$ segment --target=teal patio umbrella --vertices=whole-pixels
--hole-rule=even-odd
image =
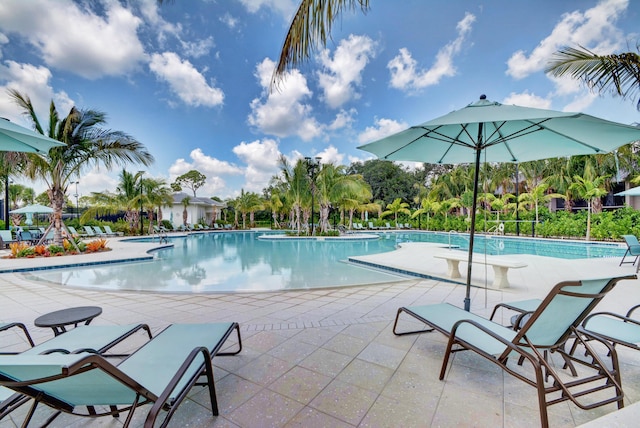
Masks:
[[[487,162],[524,162],[548,158],[607,153],[623,145],[640,140],[640,128],[609,121],[581,113],[564,112],[500,104],[487,100],[483,94],[479,100],[466,107],[384,138],[358,147],[386,160],[411,161],[438,164],[456,164],[467,163],[475,165],[473,201],[471,219],[470,243],[468,253],[467,285],[464,308],[470,310],[470,286],[472,267],[480,162],[482,158]]]
[[[636,187],[634,187],[621,192],[615,194],[615,196],[640,196],[640,186]]]
[[[9,152],[19,152],[42,153],[48,152],[51,148],[59,146],[64,146],[65,144],[28,129],[15,124],[4,118],[0,118],[0,151]]]

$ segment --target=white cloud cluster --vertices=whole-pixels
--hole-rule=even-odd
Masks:
[[[262,7],[269,8],[281,14],[286,21],[290,20],[294,13],[297,9],[299,2],[295,0],[239,0],[250,13],[257,13]]]
[[[278,163],[280,156],[280,152],[278,148],[278,143],[272,139],[265,139],[261,141],[257,140],[250,143],[242,142],[233,148],[233,152],[247,165],[244,172],[245,179],[245,183],[243,187],[246,191],[261,192],[270,180],[278,171]]]
[[[360,143],[368,143],[385,137],[408,128],[409,125],[403,122],[399,122],[391,119],[382,118],[375,121],[375,126],[366,128],[359,136],[358,139]]]
[[[412,56],[408,49],[404,48],[400,48],[400,54],[393,58],[387,65],[391,73],[391,78],[390,83],[392,87],[405,91],[414,91],[437,84],[444,77],[450,77],[456,75],[456,69],[453,63],[454,57],[459,54],[466,42],[467,35],[469,34],[476,19],[474,15],[470,13],[466,13],[463,19],[457,23],[458,36],[442,48],[437,53],[435,62],[429,70],[417,70],[417,61]]]
[[[84,3],[80,3],[69,0],[59,0],[53,5],[48,0],[3,0],[0,4],[0,21],[8,37],[16,34],[25,39],[39,51],[48,66],[74,73],[88,79],[96,79],[106,75],[111,76],[125,75],[137,69],[146,56],[136,31],[143,21],[119,3],[114,1],[104,3],[104,16],[99,16]]]
[[[375,56],[375,42],[368,37],[350,34],[347,39],[341,40],[331,59],[329,49],[323,49],[318,56],[320,63],[326,69],[317,73],[320,87],[323,91],[322,99],[330,108],[338,108],[353,99],[357,99],[361,96],[356,92],[356,87],[361,84],[363,71],[370,59]]]
[[[516,105],[525,107],[529,107],[545,109],[551,109],[551,99],[541,97],[527,91],[522,92],[524,93],[512,93],[502,101],[502,104],[509,105]]]
[[[312,91],[308,88],[306,78],[297,70],[288,72],[278,91],[269,92],[271,79],[275,64],[271,59],[267,58],[257,65],[255,75],[262,88],[262,97],[253,99],[250,105],[251,109],[247,122],[262,132],[280,137],[286,137],[296,135],[306,142],[322,134],[322,126],[311,116],[312,106],[304,101],[312,96]]]
[[[181,60],[179,56],[172,52],[165,52],[161,54],[153,54],[149,65],[150,69],[159,79],[168,83],[173,93],[179,97],[182,101],[191,106],[198,106],[213,107],[222,104],[224,99],[224,94],[222,90],[214,86],[207,84],[203,75],[187,60]]]
[[[14,89],[29,96],[39,118],[47,118],[50,101],[54,100],[58,113],[62,116],[66,116],[69,112],[74,103],[64,91],[55,92],[50,82],[52,77],[50,70],[43,66],[38,67],[30,64],[23,64],[8,60],[4,65],[0,65],[0,81],[8,82],[0,88],[0,93],[6,94],[9,89]],[[31,123],[24,121],[18,108],[7,95],[0,98],[0,116],[5,117],[15,122],[26,125]]]
[[[574,46],[578,45],[586,47],[597,53],[608,53],[620,47],[624,40],[620,31],[615,25],[616,20],[627,10],[628,0],[602,0],[594,7],[583,12],[577,11],[564,14],[549,36],[542,40],[528,57],[524,50],[517,51],[510,57],[507,63],[508,67],[506,73],[517,79],[521,79],[533,73],[543,70],[547,62],[558,49],[566,45]]]
[[[233,176],[243,174],[243,169],[226,161],[225,162],[207,155],[198,147],[190,152],[190,161],[183,159],[178,159],[169,167],[169,183],[173,182],[179,176],[191,170],[197,170],[207,177],[205,184],[201,189],[202,195],[216,195],[225,189],[226,183],[224,179],[225,176]]]

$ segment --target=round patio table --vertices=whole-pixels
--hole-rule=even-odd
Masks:
[[[83,322],[87,325],[96,317],[102,313],[102,308],[95,306],[84,306],[80,307],[74,307],[56,311],[42,315],[34,321],[35,326],[40,327],[46,327],[51,328],[56,336],[66,332],[66,327],[72,325],[76,327]]]

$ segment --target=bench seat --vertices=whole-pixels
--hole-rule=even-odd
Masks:
[[[509,269],[524,268],[527,264],[519,261],[491,256],[478,256],[473,259],[473,263],[492,265],[494,272],[494,281],[491,287],[496,289],[509,288],[509,283],[507,274]],[[453,250],[433,255],[435,258],[446,259],[448,267],[448,276],[453,279],[462,277],[459,270],[459,262],[468,262],[468,253],[466,252]]]

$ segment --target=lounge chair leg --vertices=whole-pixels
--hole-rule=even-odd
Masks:
[[[428,332],[432,332],[434,328],[411,331],[403,332],[398,332],[396,331],[399,318],[401,312],[406,312],[406,308],[402,307],[398,309],[393,328],[393,331],[394,335],[398,336]]]
[[[241,352],[242,348],[242,343],[241,336],[238,323],[236,324],[234,328],[237,334],[238,345],[238,349],[237,351],[225,352],[220,352],[215,354],[215,356],[229,356],[236,355]]]

